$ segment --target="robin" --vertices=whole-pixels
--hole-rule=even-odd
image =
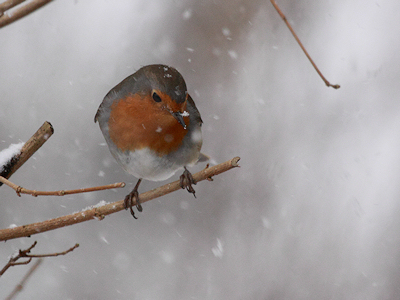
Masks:
[[[200,153],[202,142],[202,135],[201,131],[202,121],[200,114],[193,100],[187,91],[186,84],[182,76],[176,69],[165,65],[156,64],[142,67],[136,72],[128,77],[108,92],[98,109],[94,120],[99,122],[100,128],[109,147],[110,152],[125,171],[137,177],[138,181],[134,188],[124,199],[125,210],[129,208],[132,216],[136,219],[132,206],[136,205],[138,211],[142,211],[138,192],[138,188],[142,180],[160,181],[168,179],[179,169],[185,169],[180,178],[180,185],[195,196],[195,191],[192,186],[195,182],[191,174],[186,167],[193,165],[200,161],[206,161],[208,157]]]

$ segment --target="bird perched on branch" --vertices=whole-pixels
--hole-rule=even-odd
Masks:
[[[132,206],[136,205],[138,211],[142,211],[138,192],[138,188],[142,180],[161,181],[169,178],[179,169],[185,169],[180,178],[181,188],[186,188],[189,192],[195,194],[192,184],[196,184],[191,174],[186,168],[200,161],[206,161],[208,157],[200,153],[202,142],[202,135],[201,131],[202,121],[200,114],[193,100],[188,93],[185,81],[180,73],[175,69],[169,66],[156,64],[143,67],[110,90],[103,100],[95,116],[95,122],[98,121],[100,128],[109,147],[111,153],[124,170],[138,178],[138,182],[134,188],[125,198],[124,203],[125,209],[130,209],[132,216],[136,219]]]

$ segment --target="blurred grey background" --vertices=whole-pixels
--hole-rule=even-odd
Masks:
[[[62,252],[77,243],[81,246],[66,256],[45,259],[17,299],[400,299],[400,265],[400,167],[400,103],[399,98],[400,42],[399,1],[343,1],[279,1],[280,6],[327,79],[342,86],[339,90],[327,88],[312,67],[269,1],[187,1],[65,1],[59,0],[0,30],[0,149],[27,139],[47,120],[55,127],[55,134],[10,180],[25,187],[40,190],[74,189],[124,181],[129,185],[124,189],[63,197],[18,197],[9,187],[0,187],[0,228],[36,222],[72,213],[104,200],[110,202],[122,200],[137,179],[125,173],[113,159],[93,118],[105,94],[124,78],[145,64],[162,63],[174,66],[184,75],[190,92],[202,114],[204,140],[203,151],[219,163],[240,155],[242,167],[217,176],[213,182],[201,182],[196,187],[197,199],[183,190],[144,204],[144,212],[135,220],[125,211],[106,217],[103,221],[91,221],[49,232],[0,244],[0,267],[5,266],[9,255],[38,241],[33,253]],[[10,268],[0,279],[0,299],[4,298],[22,278],[30,266]],[[157,187],[158,183],[144,181],[140,188],[141,192]]]

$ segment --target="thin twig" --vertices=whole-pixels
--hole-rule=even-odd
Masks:
[[[275,8],[291,32],[301,48],[315,69],[321,78],[325,83],[327,86],[336,89],[340,88],[340,85],[336,84],[332,85],[323,75],[320,71],[303,45],[295,32],[292,27],[289,23],[286,17],[280,9],[275,1],[276,0],[270,0],[272,4]]]
[[[83,188],[71,190],[48,191],[42,191],[30,190],[17,185],[8,180],[1,176],[0,177],[0,182],[10,187],[15,190],[18,196],[22,196],[19,194],[28,194],[34,196],[34,197],[39,196],[61,196],[73,194],[83,193],[103,190],[117,188],[121,188],[125,186],[124,182],[115,183],[107,185],[100,186],[87,188]]]
[[[3,170],[0,175],[7,179],[23,165],[41,146],[50,138],[54,131],[53,127],[50,123],[46,121],[36,132],[23,146],[19,154],[12,158],[9,163],[5,166],[3,166]],[[4,183],[0,182],[0,186]]]
[[[65,216],[45,221],[17,227],[4,229],[0,230],[0,241],[4,241],[21,237],[27,237],[36,234],[71,225],[94,219],[102,220],[107,215],[120,211],[124,209],[124,199],[116,202],[100,206],[96,206],[86,210]],[[215,166],[206,168],[199,172],[193,174],[193,178],[197,182],[208,179],[238,166],[239,157],[235,157],[235,158]],[[153,199],[173,192],[181,189],[180,181],[178,180],[147,192],[140,194],[140,200],[142,204]]]
[[[42,263],[43,259],[41,258],[40,258],[36,260],[36,261],[28,271],[22,279],[19,284],[15,286],[14,290],[4,299],[6,300],[10,300],[14,298],[23,288],[29,278],[34,272],[41,263]]]
[[[30,254],[30,251],[36,246],[37,242],[36,240],[30,247],[24,250],[19,250],[18,253],[10,258],[8,263],[3,268],[0,272],[0,276],[4,274],[6,270],[12,266],[18,265],[27,264],[33,259],[31,258],[52,257],[62,255],[64,255],[72,251],[76,248],[79,247],[79,244],[75,244],[74,246],[67,250],[66,251],[47,254],[43,254],[37,255]],[[21,258],[29,258],[28,260],[21,262],[16,262]]]
[[[16,1],[6,1],[6,5],[2,6],[0,12],[0,28],[5,26],[27,15],[43,6],[48,3],[52,1],[53,0],[34,0],[30,1],[25,5],[18,7],[8,15],[9,14],[4,14],[5,11],[15,6],[12,2],[18,2],[17,5],[25,1],[18,0]]]
[[[27,254],[26,257],[33,258],[53,257],[54,257],[62,255],[65,255],[70,252],[74,250],[75,248],[79,247],[79,244],[77,242],[74,246],[65,251],[53,253],[45,254],[40,254],[36,255],[32,254]]]

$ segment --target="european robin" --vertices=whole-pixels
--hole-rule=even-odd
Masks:
[[[128,77],[108,92],[98,109],[95,118],[99,125],[111,153],[124,170],[139,179],[132,192],[125,197],[124,203],[125,209],[130,209],[132,216],[136,219],[132,207],[135,203],[138,211],[142,211],[138,192],[138,188],[142,180],[160,181],[170,178],[179,169],[185,169],[180,178],[180,185],[191,193],[196,194],[191,184],[196,184],[191,174],[185,167],[207,160],[207,156],[200,153],[202,142],[202,135],[201,131],[202,121],[200,114],[193,100],[188,93],[185,81],[180,73],[170,66],[156,64],[142,67],[136,72]]]

